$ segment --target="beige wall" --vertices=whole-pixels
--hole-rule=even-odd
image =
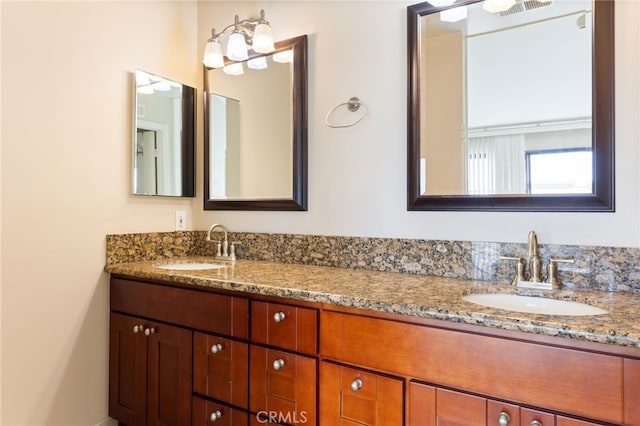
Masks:
[[[108,276],[103,272],[106,233],[173,230],[175,209],[187,210],[189,225],[194,201],[131,196],[132,73],[137,67],[196,87],[199,69],[195,63],[196,51],[195,28],[197,8],[195,2],[2,2],[2,190],[2,347],[2,425],[95,425],[107,419]]]
[[[433,238],[522,242],[529,229],[537,229],[541,243],[640,246],[639,215],[639,101],[640,5],[635,1],[621,0],[618,7],[617,52],[617,212],[613,214],[496,213],[406,212],[406,6],[412,2],[190,2],[1,2],[2,68],[1,211],[2,425],[95,425],[107,419],[107,276],[103,273],[105,234],[172,230],[175,210],[187,210],[188,229],[203,229],[218,220],[236,231]],[[197,200],[181,200],[130,196],[132,89],[130,74],[136,67],[202,88],[200,56],[212,24],[219,28],[231,22],[234,14],[254,17],[263,6],[278,39],[309,33],[309,212],[202,212],[202,142],[199,146]],[[359,125],[346,129],[331,129],[323,124],[327,111],[352,96],[359,96],[368,108],[368,115]]]

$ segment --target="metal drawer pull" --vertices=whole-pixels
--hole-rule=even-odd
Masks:
[[[276,323],[278,323],[284,320],[285,318],[285,313],[283,312],[278,312],[274,314],[273,318]]]
[[[358,378],[352,381],[350,388],[351,386],[352,391],[356,392],[357,391],[361,389],[363,385],[363,383],[361,379]]]
[[[211,348],[211,352],[215,354],[216,353],[220,352],[223,348],[224,347],[220,344],[213,344]]]
[[[144,330],[144,326],[142,325],[135,325],[133,328],[133,333],[137,333],[136,334],[143,331]]]
[[[276,359],[273,363],[273,368],[276,370],[278,370],[285,366],[285,361],[282,359]]]
[[[503,412],[500,413],[498,417],[498,425],[501,426],[508,426],[511,420],[509,414],[503,411]]]
[[[220,410],[216,410],[218,411],[213,412],[210,417],[210,421],[213,422],[214,422],[222,417],[222,413]]]
[[[157,331],[152,327],[150,328],[146,328],[144,332],[146,336],[149,336],[155,333]]]
[[[530,424],[530,426],[543,426],[541,422],[537,420],[533,420]]]

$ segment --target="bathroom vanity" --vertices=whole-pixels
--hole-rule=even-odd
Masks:
[[[242,260],[215,270],[162,270],[149,261],[106,266],[111,275],[110,386],[110,415],[124,425],[209,425],[256,425],[270,422],[315,425],[559,425],[640,425],[640,331],[636,321],[640,296],[590,293],[558,294],[601,306],[609,313],[595,317],[573,317],[512,313],[464,302],[460,296],[476,292],[514,292],[509,286],[434,277]]]

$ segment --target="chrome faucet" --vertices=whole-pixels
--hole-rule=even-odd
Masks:
[[[516,271],[511,283],[517,287],[541,289],[549,290],[553,289],[557,289],[561,287],[561,283],[557,275],[557,263],[574,263],[574,259],[551,258],[547,267],[547,275],[543,280],[541,276],[542,262],[539,253],[537,235],[533,230],[528,233],[527,243],[526,260],[521,257],[500,256],[500,260],[508,260],[516,262]],[[527,275],[526,270],[527,266],[529,271]]]
[[[215,230],[219,228],[224,232],[224,238],[222,243],[218,239],[217,244],[217,250],[216,257],[227,258],[229,257],[228,248],[228,232],[227,228],[220,224],[213,224],[209,229],[207,236],[206,241],[212,241],[211,235]]]

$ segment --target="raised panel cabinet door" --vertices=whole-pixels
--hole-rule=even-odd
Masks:
[[[359,426],[364,425],[371,426],[399,426],[403,424],[403,381],[401,380],[327,362],[321,362],[320,371],[320,425]]]
[[[193,397],[192,426],[247,426],[248,422],[248,413],[241,410],[234,409],[223,404],[206,400],[198,397]]]
[[[485,398],[475,396],[453,391],[442,389],[436,389],[436,426],[485,426],[487,423],[487,402]]]
[[[251,307],[251,339],[255,342],[313,355],[317,354],[317,318],[318,314],[316,309],[306,308],[289,305],[258,301],[253,301]]]
[[[144,334],[144,321],[135,317],[111,313],[110,318],[109,371],[109,416],[124,424],[131,426],[141,426],[146,425],[146,416],[147,398],[146,387],[147,365],[147,340]]]
[[[520,426],[555,426],[555,417],[553,414],[536,410],[524,408],[521,408],[520,413],[520,419],[521,417]]]
[[[216,336],[194,332],[194,391],[218,400],[246,409],[248,408],[248,344]]]
[[[191,421],[192,365],[192,331],[163,324],[150,324],[145,331],[148,336],[148,353],[147,384],[148,402],[147,425],[152,426],[160,425],[167,426],[176,426],[189,425]]]
[[[601,424],[597,423],[591,423],[591,422],[574,419],[569,418],[560,416],[556,416],[556,426],[601,426]]]
[[[489,399],[487,402],[487,425],[490,426],[498,425],[513,426],[521,426],[520,417],[520,408],[519,406]]]
[[[277,422],[289,424],[301,424],[312,426],[316,424],[316,385],[317,363],[316,359],[283,351],[274,350],[255,345],[250,345],[250,411],[256,414],[270,418]]]
[[[636,426],[640,426],[640,360],[624,359],[624,415],[625,425]]]

